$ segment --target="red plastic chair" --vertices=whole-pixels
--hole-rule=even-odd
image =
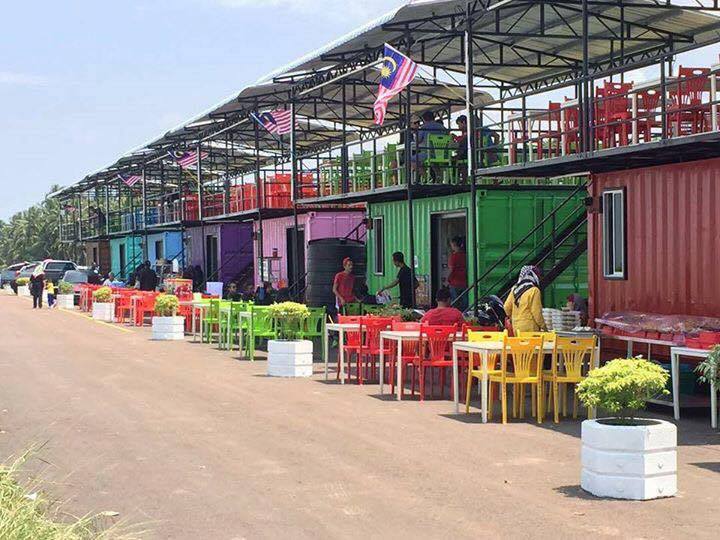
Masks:
[[[562,132],[561,119],[561,104],[558,102],[549,102],[547,113],[544,118],[546,125],[546,129],[538,134],[538,159],[544,159],[546,150],[547,152],[547,157],[558,157],[561,153],[561,136]],[[547,141],[547,149],[544,146],[544,141]]]
[[[120,289],[116,291],[115,298],[115,317],[117,322],[122,323],[126,323],[130,321],[132,314],[132,297],[137,291],[130,289],[124,290]]]
[[[380,347],[380,332],[391,329],[392,323],[390,318],[374,316],[376,317],[361,317],[360,328],[361,341],[359,351],[357,355],[356,372],[356,377],[358,384],[362,385],[365,378],[375,378],[377,375],[377,367],[381,350]],[[383,352],[387,362],[391,351],[387,346]]]
[[[135,302],[134,319],[135,326],[143,326],[146,317],[154,315],[155,301],[158,293],[150,292],[144,292],[134,298],[138,298]]]
[[[671,104],[668,108],[669,128],[674,136],[688,135],[704,132],[707,124],[706,117],[710,110],[708,104],[703,104],[703,94],[708,83],[710,68],[689,68],[679,67],[677,81],[670,89]]]
[[[397,342],[391,341],[389,345],[390,352],[386,354],[386,358],[388,366],[388,377],[391,387],[391,395],[395,394],[395,381],[397,354]],[[412,365],[418,354],[419,341],[403,340],[402,357],[403,371],[408,365]],[[422,325],[418,322],[413,322],[391,321],[391,330],[396,331],[415,331],[419,333]],[[412,376],[414,382],[415,371],[413,368]]]
[[[632,114],[629,108],[629,93],[633,88],[633,83],[618,83],[606,81],[603,88],[596,89],[598,99],[595,106],[596,114],[595,122],[596,128],[596,138],[601,140],[604,148],[608,148],[616,146],[626,146],[629,142],[628,137]]]
[[[444,397],[446,369],[452,368],[452,343],[457,332],[457,326],[440,326],[422,325],[420,332],[419,353],[414,362],[415,369],[417,370],[419,382],[420,400],[424,402],[425,394],[425,381],[427,369],[438,369],[440,374],[441,397]],[[434,381],[433,374],[431,371],[431,398],[433,394]],[[415,387],[413,383],[412,393],[415,394]]]
[[[565,155],[570,153],[579,151],[579,110],[577,105],[573,106],[568,106],[563,109],[563,123],[561,137],[565,137],[564,148]]]

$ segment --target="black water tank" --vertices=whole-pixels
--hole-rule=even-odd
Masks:
[[[307,285],[305,299],[308,306],[319,307],[326,306],[329,310],[335,307],[335,298],[332,291],[332,285],[335,274],[342,270],[342,260],[346,257],[350,257],[354,262],[353,274],[364,279],[366,274],[366,253],[365,244],[359,241],[342,238],[328,238],[309,241],[307,255]]]

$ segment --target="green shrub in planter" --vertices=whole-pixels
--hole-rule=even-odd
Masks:
[[[276,320],[277,324],[277,328],[278,338],[282,340],[294,340],[298,339],[302,330],[304,321],[309,317],[310,313],[308,307],[303,304],[292,302],[283,302],[269,306],[269,311],[272,318]]]
[[[93,292],[93,301],[97,303],[112,303],[112,291],[110,287],[101,287]]]
[[[179,301],[176,295],[169,294],[162,294],[156,298],[154,311],[156,316],[161,317],[171,317],[176,315],[179,307]]]
[[[614,359],[602,367],[591,371],[585,380],[577,385],[577,393],[580,400],[588,407],[596,407],[606,410],[617,417],[616,424],[634,424],[637,412],[645,408],[647,401],[658,396],[667,394],[666,385],[670,374],[664,369],[656,364],[641,358]]]
[[[74,290],[73,285],[65,281],[61,280],[58,285],[58,290],[60,295],[64,295],[73,294]]]
[[[417,313],[410,309],[403,308],[396,304],[388,304],[375,311],[376,315],[384,317],[394,317],[399,316],[405,322],[415,322],[421,318]]]
[[[704,360],[698,364],[695,370],[698,375],[698,380],[702,383],[711,384],[714,382],[716,388],[720,388],[720,346],[715,346]]]
[[[29,283],[29,278],[25,277],[20,277],[22,278],[17,278],[16,283],[16,284],[18,287],[23,286],[27,286]]]

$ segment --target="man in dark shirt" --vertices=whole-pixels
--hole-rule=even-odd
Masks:
[[[154,291],[158,284],[158,280],[157,275],[151,267],[151,263],[148,261],[146,261],[140,273],[139,278],[139,286],[140,290],[145,291]]]
[[[379,290],[377,294],[379,295],[384,291],[399,286],[400,296],[399,300],[402,307],[412,309],[413,307],[413,288],[418,288],[417,279],[413,285],[412,280],[412,274],[410,268],[405,264],[403,252],[395,252],[392,256],[394,265],[399,269],[396,280]]]

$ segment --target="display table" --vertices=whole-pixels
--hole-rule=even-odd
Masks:
[[[692,357],[703,360],[709,356],[710,350],[675,346],[670,349],[671,370],[672,384],[672,393],[673,399],[671,403],[663,400],[652,400],[652,402],[667,405],[672,405],[674,409],[674,416],[677,421],[680,417],[679,392],[679,365],[681,356]],[[710,390],[711,422],[712,428],[717,428],[717,414],[718,410],[717,405],[717,389],[712,382]]]

